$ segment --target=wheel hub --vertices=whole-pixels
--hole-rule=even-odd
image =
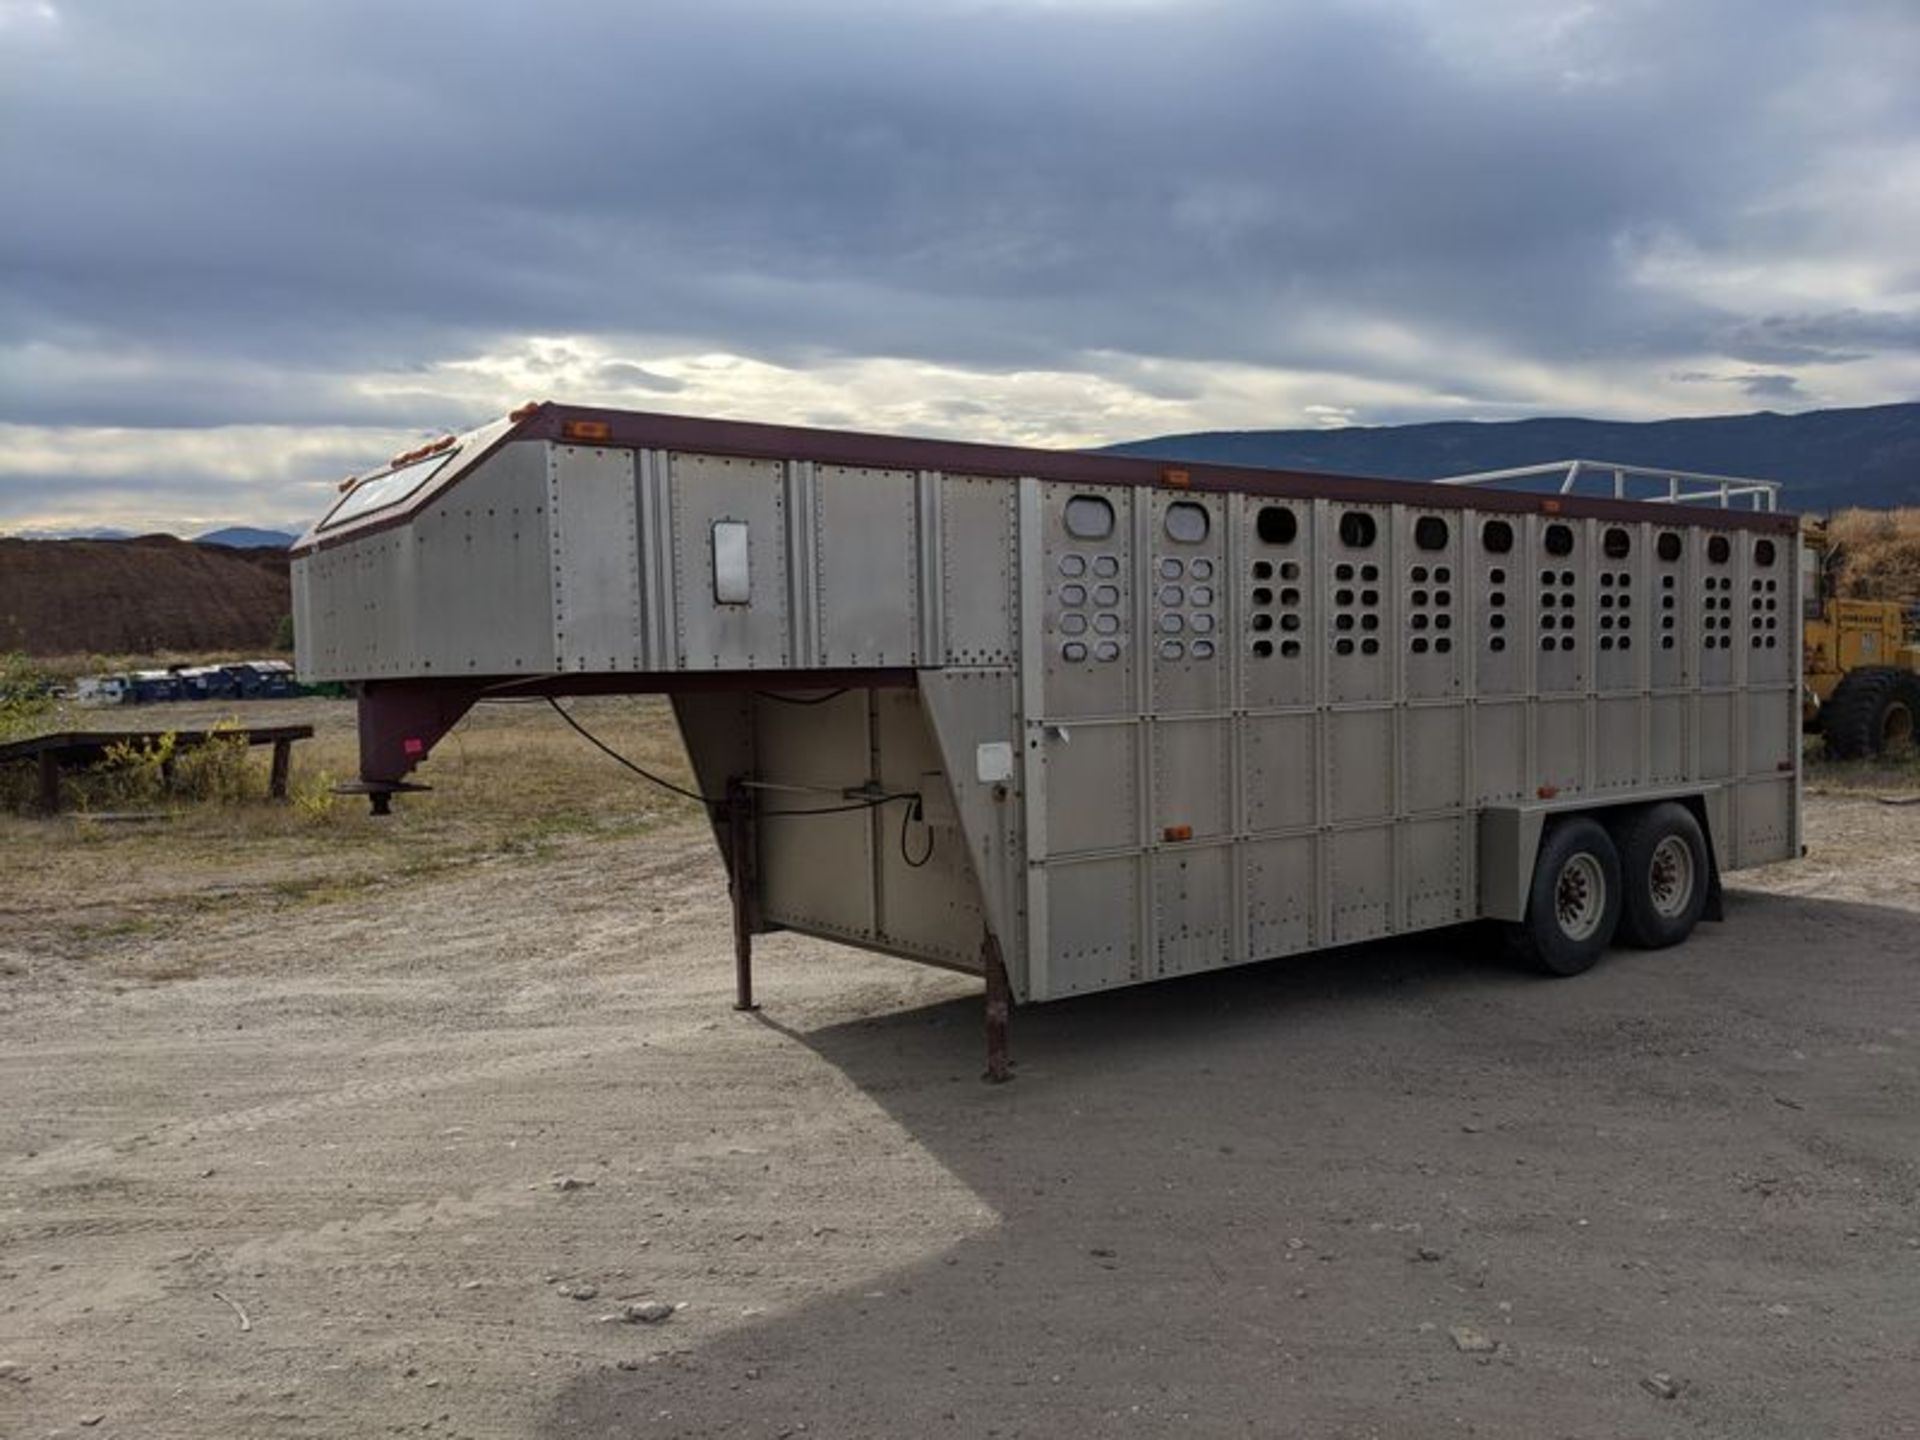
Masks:
[[[1555,890],[1555,912],[1559,928],[1571,940],[1580,941],[1590,938],[1598,929],[1606,909],[1607,899],[1605,874],[1596,858],[1582,852],[1568,858],[1557,878]]]
[[[1667,835],[1654,848],[1649,865],[1648,892],[1654,911],[1663,918],[1672,919],[1684,914],[1691,902],[1695,883],[1695,869],[1691,847],[1678,835]]]

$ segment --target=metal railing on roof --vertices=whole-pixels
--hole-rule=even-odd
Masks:
[[[1656,503],[1717,505],[1722,509],[1743,508],[1770,512],[1778,509],[1779,482],[1574,458],[1539,465],[1450,476],[1431,482],[1443,485],[1500,485],[1526,481],[1559,478],[1558,491],[1562,495],[1608,493],[1614,498]],[[1610,485],[1607,492],[1577,489],[1583,479]]]

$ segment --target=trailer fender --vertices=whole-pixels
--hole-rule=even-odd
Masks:
[[[1665,800],[1677,800],[1693,810],[1705,833],[1710,867],[1707,919],[1722,919],[1719,837],[1727,832],[1728,794],[1722,786],[1694,786],[1641,789],[1600,798],[1586,795],[1489,806],[1480,811],[1478,829],[1478,867],[1481,913],[1488,918],[1516,922],[1523,920],[1542,834],[1549,820],[1562,815],[1591,814],[1605,825],[1627,808]]]

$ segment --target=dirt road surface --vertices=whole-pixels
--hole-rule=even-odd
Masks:
[[[1809,801],[1810,859],[1738,878],[1726,919],[1672,953],[1619,952],[1583,979],[1545,983],[1500,968],[1473,937],[1371,946],[1019,1013],[1015,1084],[981,1085],[978,990],[964,979],[789,936],[761,942],[762,1014],[732,1014],[724,890],[706,837],[692,825],[493,858],[332,898],[231,903],[69,946],[46,906],[0,908],[0,1436],[1529,1436],[1896,1437],[1920,1430],[1920,811],[1834,797]],[[647,1301],[680,1308],[651,1323],[616,1318]]]

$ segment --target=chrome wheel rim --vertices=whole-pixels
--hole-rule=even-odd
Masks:
[[[1607,897],[1605,874],[1598,860],[1592,854],[1580,853],[1570,857],[1562,867],[1555,885],[1555,907],[1558,926],[1567,938],[1576,942],[1591,938],[1597,932],[1606,909]]]
[[[1671,919],[1683,915],[1690,903],[1695,883],[1695,867],[1691,848],[1679,835],[1668,835],[1654,847],[1649,865],[1648,892],[1653,911],[1662,918]]]

